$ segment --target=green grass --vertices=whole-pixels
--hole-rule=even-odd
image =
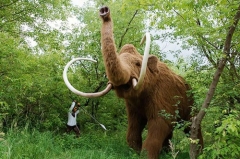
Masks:
[[[40,132],[36,130],[30,131],[25,129],[23,130],[9,130],[7,134],[4,136],[4,140],[0,141],[0,158],[3,159],[61,159],[138,159],[140,156],[136,152],[129,148],[126,142],[125,135],[124,133],[114,133],[108,134],[108,132],[99,131],[95,131],[85,134],[83,132],[81,138],[75,138],[74,133],[70,134],[60,134],[56,135],[51,132]],[[188,152],[184,152],[177,155],[177,159],[188,159]],[[170,153],[163,152],[161,155],[161,159],[169,159],[173,158]]]
[[[123,159],[132,158],[130,159],[138,158],[138,155],[126,145],[124,137],[120,137],[116,135],[110,138],[106,133],[100,132],[95,132],[92,134],[82,134],[82,137],[78,138],[75,138],[74,134],[70,135],[69,134],[55,135],[51,132],[39,132],[35,130],[31,132],[27,130],[18,131],[20,130],[11,130],[4,136],[4,140],[0,141],[0,158],[3,159],[59,159],[117,159],[115,158]]]

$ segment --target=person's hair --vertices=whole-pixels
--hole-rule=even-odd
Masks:
[[[78,107],[76,106],[74,106],[72,110],[72,111],[76,108],[78,111]]]

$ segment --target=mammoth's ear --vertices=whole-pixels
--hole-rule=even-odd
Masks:
[[[157,66],[158,62],[158,58],[156,56],[152,55],[150,55],[148,59],[148,61],[147,65],[149,69],[152,73],[158,73],[159,71]]]

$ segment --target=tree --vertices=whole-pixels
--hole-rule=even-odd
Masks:
[[[223,70],[229,57],[234,58],[232,57],[236,55],[231,56],[232,52],[231,53],[232,39],[240,18],[240,4],[239,7],[237,9],[235,14],[236,14],[233,19],[234,19],[231,26],[230,26],[225,40],[223,52],[223,58],[221,58],[219,62],[218,67],[214,75],[214,77],[204,102],[198,114],[193,119],[191,130],[191,139],[196,140],[197,138],[198,133],[197,130],[198,130],[201,123],[201,121],[205,115],[206,112],[204,110],[208,108],[210,104],[211,100],[213,96],[220,77]],[[197,149],[198,151],[197,145],[195,142],[191,142],[190,157],[193,159],[197,158]]]
[[[52,30],[48,23],[48,22],[58,19],[65,20],[69,14],[72,8],[69,1],[16,1],[4,0],[0,2],[0,15],[1,19],[0,26],[1,35],[0,42],[0,48],[1,52],[0,59],[1,63],[0,64],[1,69],[0,74],[1,81],[0,84],[2,89],[0,95],[1,115],[1,120],[3,117],[3,122],[5,130],[11,126],[23,126],[26,122],[31,121],[31,124],[36,126],[37,121],[41,122],[46,119],[47,114],[47,108],[53,105],[50,104],[58,94],[53,94],[52,99],[50,94],[52,90],[52,86],[57,86],[58,82],[62,81],[61,74],[58,70],[62,63],[62,51],[61,49],[63,46],[60,40],[63,39],[60,31]],[[34,48],[28,45],[25,40],[30,37],[39,44]],[[55,103],[55,108],[57,111],[56,107],[62,103],[60,101]],[[61,54],[55,54],[60,50]],[[62,92],[54,89],[57,93]],[[55,120],[60,118],[51,118]]]

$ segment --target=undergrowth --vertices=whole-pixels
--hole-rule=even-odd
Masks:
[[[50,131],[40,132],[36,130],[30,130],[26,129],[18,130],[13,129],[8,131],[8,132],[0,142],[0,158],[3,159],[61,159],[136,159],[141,158],[134,150],[130,149],[126,142],[125,135],[123,132],[114,133],[100,131],[96,131],[91,133],[82,133],[81,138],[75,138],[74,133],[70,134],[56,134]],[[160,159],[170,159],[174,157],[170,153],[162,152]],[[177,159],[187,159],[187,152],[177,154]]]
[[[45,132],[40,132],[36,130],[29,131],[25,129],[23,130],[11,130],[4,136],[4,140],[0,141],[0,158],[3,159],[60,159],[129,159],[133,159],[138,158],[138,155],[126,145],[124,137],[116,135],[111,135],[111,138],[107,133],[101,132],[93,132],[96,134],[84,134],[79,138],[75,138],[74,134],[55,134],[49,131]]]

